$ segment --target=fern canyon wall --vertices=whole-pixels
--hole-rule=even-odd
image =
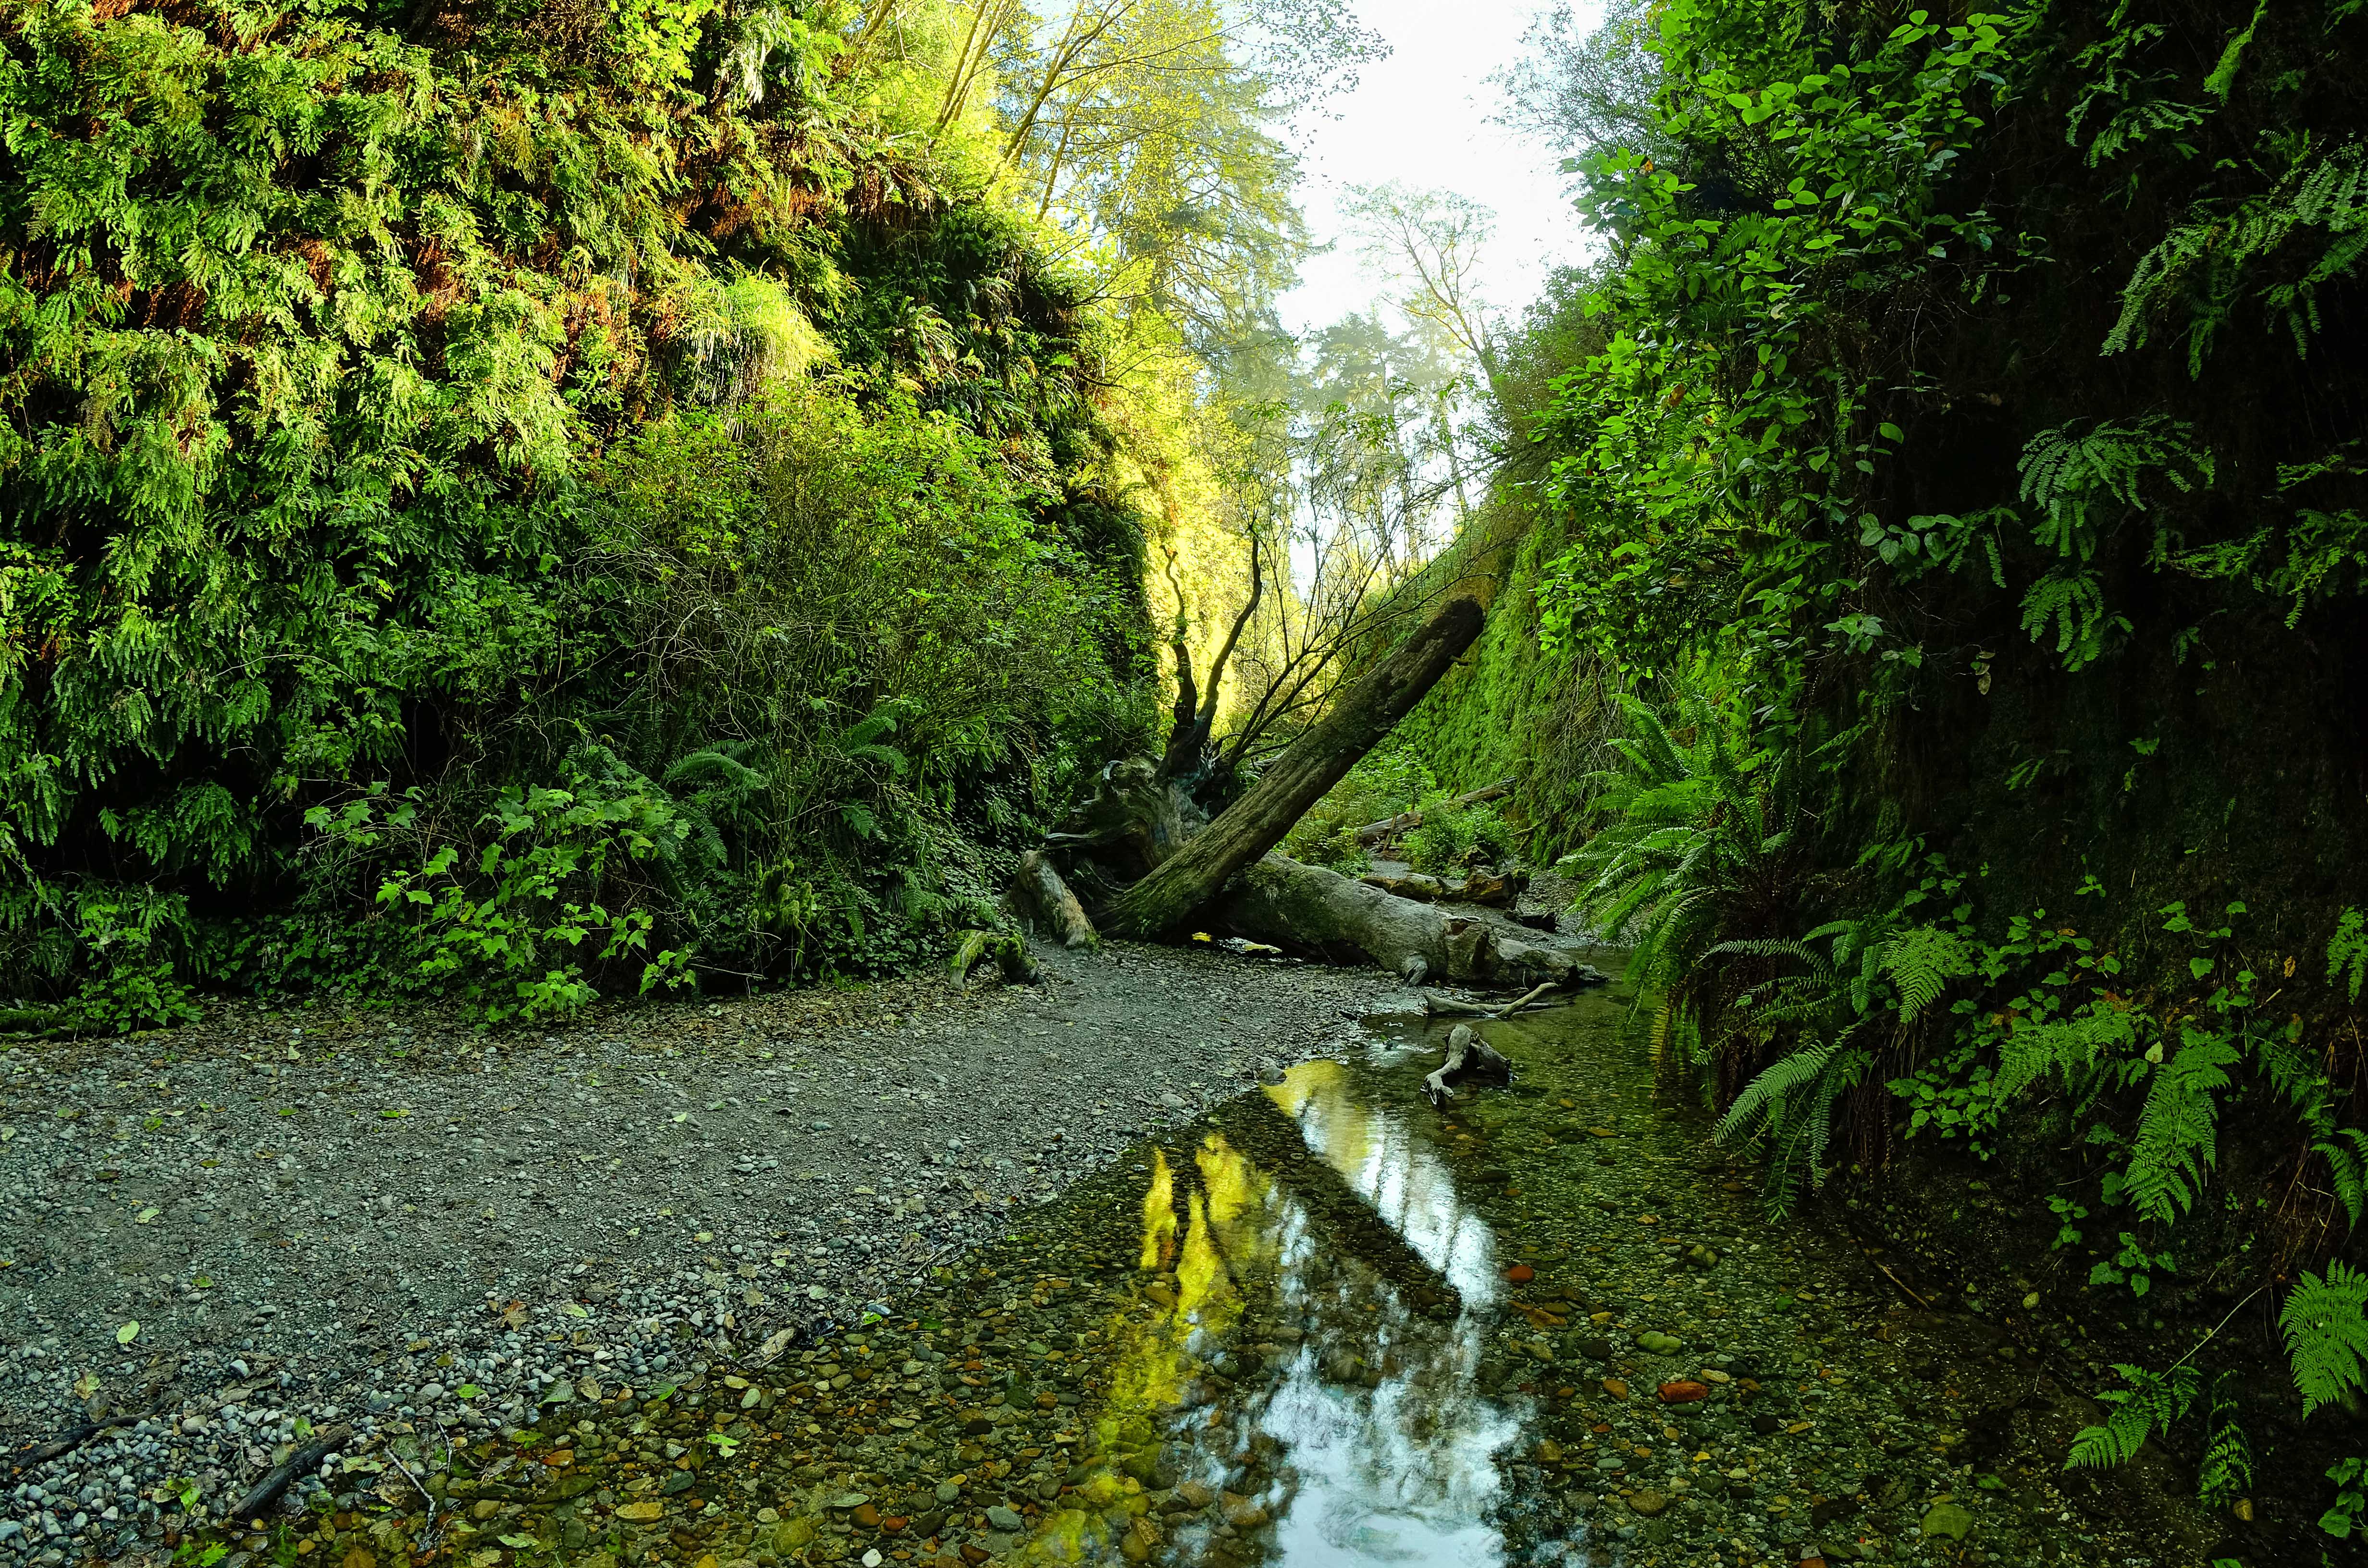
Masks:
[[[1928,1289],[2021,1325],[2088,1368],[2112,1415],[2075,1446],[2076,1466],[2112,1467],[2152,1437],[2218,1509],[2256,1512],[2244,1441],[2298,1476],[2274,1561],[2342,1559],[2359,1504],[2362,1178],[2362,908],[2368,905],[2368,519],[2367,159],[2361,81],[2368,23],[2350,3],[1961,7],[1679,4],[1618,8],[1596,33],[1549,16],[1512,80],[1516,122],[1558,147],[1605,249],[1508,332],[1495,384],[1511,438],[1496,497],[1500,531],[1462,545],[1497,597],[1488,639],[1404,733],[1448,790],[1519,773],[1512,810],[1541,862],[1558,854],[1591,928],[1635,942],[1643,1028],[1674,1092],[1702,1097],[1771,1163],[1779,1203],[1827,1204],[1923,1267]]]

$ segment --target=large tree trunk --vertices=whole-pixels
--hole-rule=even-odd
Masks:
[[[1330,711],[1274,761],[1248,793],[1112,900],[1100,917],[1104,930],[1121,937],[1156,937],[1176,931],[1217,897],[1231,879],[1274,846],[1307,810],[1414,707],[1479,634],[1484,612],[1475,598],[1453,597],[1406,643],[1386,657],[1337,700]]]

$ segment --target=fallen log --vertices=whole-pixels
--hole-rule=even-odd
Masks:
[[[1512,1064],[1475,1034],[1470,1026],[1459,1024],[1450,1033],[1444,1062],[1424,1078],[1425,1093],[1436,1108],[1453,1096],[1450,1080],[1474,1073],[1485,1073],[1508,1085],[1512,1077]]]
[[[1409,711],[1474,641],[1484,621],[1478,600],[1458,596],[1365,675],[1268,768],[1247,793],[1110,901],[1099,922],[1112,935],[1152,938],[1172,933],[1216,899],[1229,881],[1271,849],[1309,808]]]
[[[1601,978],[1565,952],[1499,934],[1488,920],[1432,906],[1269,852],[1304,812],[1422,698],[1476,637],[1483,615],[1475,600],[1458,597],[1366,674],[1269,767],[1245,796],[1211,822],[1179,784],[1147,759],[1128,759],[1105,767],[1094,796],[1024,866],[1013,903],[1052,911],[1042,922],[1057,934],[1098,926],[1108,936],[1150,937],[1178,934],[1194,925],[1222,926],[1257,940],[1346,962],[1372,960],[1417,985],[1429,978],[1472,983],[1586,983]],[[1079,911],[1072,921],[1054,890],[1074,890]],[[1430,891],[1437,882],[1407,881],[1404,892]]]
[[[1020,858],[1010,888],[1013,902],[1030,922],[1071,949],[1099,948],[1099,936],[1079,902],[1043,850],[1032,850]]]
[[[1425,810],[1412,810],[1356,829],[1356,837],[1360,843],[1371,845],[1385,839],[1397,833],[1421,825]],[[1509,793],[1516,783],[1516,778],[1508,778],[1458,796],[1444,804],[1448,807],[1460,808],[1498,799]],[[1442,809],[1437,805],[1429,810]]]
[[[1246,869],[1212,913],[1223,925],[1258,938],[1312,951],[1338,963],[1369,960],[1404,975],[1417,960],[1427,975],[1460,982],[1492,983],[1502,968],[1496,937],[1484,921],[1454,915],[1440,907],[1398,897],[1331,870],[1269,854]]]

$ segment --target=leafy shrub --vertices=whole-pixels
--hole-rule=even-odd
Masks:
[[[1406,859],[1417,870],[1438,876],[1454,875],[1482,862],[1503,867],[1514,858],[1515,835],[1492,801],[1460,807],[1440,803],[1423,806],[1423,821],[1406,834],[1402,842]]]
[[[1281,850],[1293,858],[1358,875],[1370,866],[1370,856],[1355,835],[1357,828],[1400,814],[1442,794],[1438,781],[1415,750],[1401,740],[1388,738],[1367,754],[1287,833]]]

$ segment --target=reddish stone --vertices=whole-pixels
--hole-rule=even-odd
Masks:
[[[1660,1383],[1656,1392],[1662,1402],[1671,1403],[1691,1403],[1706,1398],[1711,1391],[1705,1383],[1688,1380],[1681,1380]]]
[[[1528,1264],[1516,1264],[1505,1271],[1505,1278],[1509,1281],[1516,1284],[1525,1284],[1535,1278],[1535,1270]]]
[[[880,1527],[884,1534],[897,1534],[906,1528],[909,1522],[905,1517],[898,1516],[886,1516],[880,1520]]]

